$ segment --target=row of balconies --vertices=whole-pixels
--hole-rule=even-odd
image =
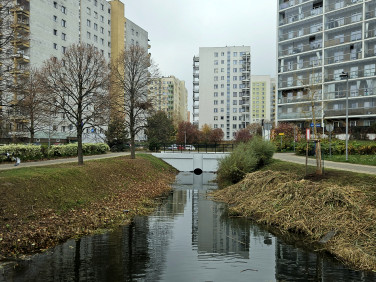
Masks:
[[[322,23],[317,23],[308,27],[304,27],[294,30],[289,30],[288,32],[280,34],[279,37],[279,41],[283,41],[291,39],[296,39],[304,36],[313,34],[322,31]]]
[[[321,85],[322,81],[321,73],[318,73],[309,77],[297,77],[299,78],[290,77],[286,80],[279,80],[278,85],[279,88],[298,87],[308,86],[312,86],[314,87],[317,85]]]
[[[294,43],[287,48],[283,49],[284,50],[279,51],[279,56],[285,56],[297,54],[305,52],[313,51],[318,49],[322,47],[322,40],[317,40],[319,41],[314,41],[304,45],[302,44],[294,44]]]
[[[326,12],[334,11],[340,9],[353,5],[358,4],[363,2],[363,0],[345,0],[341,1],[336,1],[335,3],[331,3],[325,7]],[[279,4],[279,10],[282,10],[299,5],[309,1],[311,0],[291,0],[289,1],[285,1]]]
[[[371,77],[376,76],[375,66],[372,67],[374,68],[368,69],[352,70],[348,68],[345,68],[344,70],[346,73],[347,69],[349,74],[349,79],[363,78],[367,77]],[[325,82],[338,81],[342,80],[341,79],[340,76],[340,73],[334,73],[334,71],[331,71],[333,72],[327,74],[325,77]]]
[[[323,96],[323,100],[334,100],[343,98],[347,98],[346,97],[347,94],[349,98],[356,97],[365,97],[376,94],[376,87],[372,88],[365,88],[344,90],[340,91],[328,92],[324,92]]]
[[[297,14],[291,15],[289,15],[284,18],[280,19],[279,24],[281,26],[287,24],[288,24],[302,20],[305,20],[315,16],[320,15],[323,13],[323,10],[321,6],[320,8],[314,9]]]
[[[310,60],[302,61],[298,63],[292,63],[282,66],[280,66],[279,71],[279,73],[297,70],[301,70],[309,68],[312,69],[313,67],[317,67],[321,66],[321,60],[315,59],[317,60]]]

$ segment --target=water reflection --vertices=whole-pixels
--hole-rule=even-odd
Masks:
[[[29,260],[0,266],[0,281],[277,281],[376,281],[375,275],[371,273],[350,271],[335,261],[320,254],[305,251],[283,241],[248,220],[228,217],[223,204],[212,202],[207,196],[207,191],[216,187],[213,174],[194,175],[193,173],[181,173],[177,177],[173,192],[164,204],[157,208],[154,214],[148,217],[137,217],[132,224],[104,234],[86,237],[76,241],[71,240],[43,254],[32,256]]]

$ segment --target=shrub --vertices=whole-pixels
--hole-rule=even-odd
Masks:
[[[22,161],[29,160],[40,160],[44,158],[62,157],[66,157],[77,156],[77,144],[57,145],[53,145],[49,148],[43,144],[42,146],[36,145],[22,145],[14,144],[10,145],[0,146],[0,161],[4,161],[8,160],[6,154],[8,153],[15,156],[20,158]],[[106,153],[109,149],[109,145],[101,143],[95,144],[88,144],[84,143],[83,146],[83,151],[84,155],[97,154],[101,154]]]
[[[269,163],[270,163],[275,150],[275,148],[273,144],[269,142],[265,141],[258,137],[254,137],[252,140],[247,143],[240,143],[234,150],[231,154],[219,161],[218,178],[219,182],[232,183],[236,183],[243,179],[246,174],[254,171]]]

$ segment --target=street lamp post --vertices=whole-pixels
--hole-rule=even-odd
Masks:
[[[339,75],[341,79],[346,79],[346,135],[345,139],[346,137],[345,143],[346,141],[346,161],[348,161],[348,138],[349,140],[348,131],[348,95],[349,89],[348,85],[349,73],[347,72],[343,72]]]

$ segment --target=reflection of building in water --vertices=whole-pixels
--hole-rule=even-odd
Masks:
[[[277,238],[276,241],[276,275],[275,277],[277,281],[358,281],[376,281],[376,275],[372,273],[368,273],[349,270],[339,263],[322,254],[318,253],[308,252],[291,245],[287,245]]]
[[[196,232],[196,236],[193,236],[193,239],[197,239],[198,253],[217,253],[221,254],[226,253],[233,253],[237,254],[242,258],[249,258],[249,228],[246,226],[233,226],[229,220],[223,220],[222,217],[223,209],[224,205],[208,200],[205,192],[196,192],[194,199],[199,202],[193,203],[193,224],[195,225],[192,232]]]

